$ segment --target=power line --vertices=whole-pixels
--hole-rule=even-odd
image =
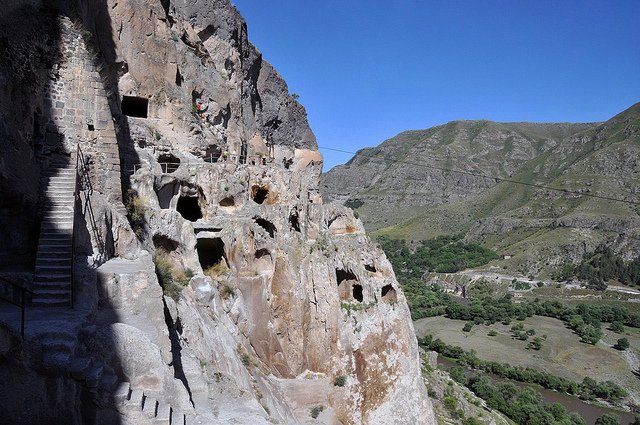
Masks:
[[[495,180],[497,182],[506,182],[546,190],[559,192],[572,195],[587,197],[635,205],[640,205],[640,202],[594,194],[580,192],[580,191],[554,187],[550,186],[493,176],[474,172],[443,167],[422,163],[413,162],[400,159],[390,158],[380,158],[373,155],[368,155],[361,152],[359,153],[340,149],[318,146],[319,149],[355,155],[363,156],[367,158],[395,163],[399,163],[452,173],[456,173]],[[430,157],[431,159],[442,160],[441,158]]]

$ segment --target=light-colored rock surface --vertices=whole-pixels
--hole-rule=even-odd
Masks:
[[[0,184],[17,182],[23,174],[31,176],[17,192],[23,197],[20,209],[33,208],[38,199],[37,170],[44,169],[55,154],[72,161],[69,153],[78,141],[84,153],[91,184],[83,179],[78,203],[76,272],[81,285],[82,318],[59,312],[72,323],[62,360],[55,373],[69,373],[74,379],[67,384],[76,410],[72,423],[124,424],[157,423],[161,405],[186,415],[188,424],[309,424],[433,424],[434,416],[421,375],[417,344],[406,301],[384,253],[369,241],[359,220],[344,206],[324,205],[317,186],[323,162],[302,106],[289,95],[286,83],[248,40],[245,22],[227,0],[187,0],[172,2],[156,0],[81,0],[41,9],[8,9],[1,15],[3,22],[21,15],[42,26],[44,43],[25,53],[24,69],[37,69],[31,82],[18,79],[19,60],[0,65],[3,80],[28,83],[19,94],[7,93],[22,109],[15,120],[1,120],[2,132],[20,148],[13,154],[3,144],[2,161],[32,158],[25,172],[14,168]],[[36,38],[32,30],[20,29],[7,43]],[[145,401],[159,402],[152,415]],[[41,350],[45,357],[54,344],[44,343]],[[334,385],[337,377],[344,377],[344,386]],[[320,410],[317,418],[310,417],[313,408]],[[29,107],[23,105],[30,96],[35,99]],[[39,106],[42,115],[32,117]]]

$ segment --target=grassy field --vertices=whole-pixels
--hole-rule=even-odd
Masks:
[[[640,359],[640,333],[635,329],[626,329],[625,337],[629,340],[631,346],[627,354],[614,349],[610,346],[622,336],[605,329],[603,340],[594,346],[579,342],[579,337],[570,330],[559,320],[551,318],[535,316],[524,321],[524,329],[533,328],[538,336],[546,338],[540,351],[526,350],[527,341],[522,341],[512,338],[509,326],[498,323],[490,326],[475,325],[470,332],[462,332],[465,321],[453,320],[441,316],[417,320],[414,324],[417,335],[422,336],[430,334],[448,344],[457,345],[466,350],[475,350],[480,359],[495,361],[533,368],[580,382],[587,376],[599,381],[612,380],[629,391],[633,404],[640,405],[640,380],[633,374],[625,356],[634,355]],[[493,337],[486,335],[492,329],[497,331],[497,335]]]

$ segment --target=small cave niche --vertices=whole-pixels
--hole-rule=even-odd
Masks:
[[[88,131],[92,132],[95,131],[95,126],[92,124],[87,124],[87,127]]]
[[[383,286],[381,290],[381,295],[383,302],[390,303],[396,303],[397,301],[397,294],[395,288],[390,284]]]
[[[148,118],[148,105],[149,101],[148,98],[134,96],[130,96],[124,95],[122,98],[121,109],[122,107],[122,113],[127,116],[141,118]]]
[[[374,273],[378,272],[377,271],[376,267],[372,264],[365,264],[365,266],[364,266],[367,271]]]
[[[289,218],[290,227],[295,231],[300,232],[301,230],[300,231],[299,215],[297,210],[293,209],[290,213]]]
[[[181,215],[185,219],[189,221],[194,222],[203,217],[202,212],[199,205],[198,197],[192,196],[180,196],[178,200],[176,209]]]
[[[218,162],[219,159],[222,155],[222,148],[215,144],[213,144],[208,146],[205,152],[203,159],[205,162],[214,163]]]
[[[225,247],[224,243],[221,238],[197,238],[196,248],[200,265],[204,271],[220,264],[226,269],[228,266],[224,249]]]
[[[255,186],[252,186],[251,195],[251,199],[258,204],[263,204],[267,197],[269,193],[269,190],[265,187],[257,185],[253,185]]]
[[[277,229],[275,225],[267,220],[262,218],[256,217],[254,217],[254,222],[261,227],[266,230],[270,237],[274,238],[277,231]]]
[[[362,285],[358,284],[353,284],[352,289],[353,298],[357,301],[361,303],[363,302],[363,289]]]
[[[270,253],[268,249],[264,248],[257,250],[254,255],[255,258],[257,259],[268,256],[270,257],[271,254]]]
[[[336,269],[336,274],[337,284],[339,285],[343,282],[348,280],[352,280],[356,281],[358,280],[356,276],[353,272],[346,270],[340,269]]]
[[[183,80],[184,82],[184,77],[182,76],[180,72],[179,67],[176,67],[176,76],[175,80],[176,86],[181,87]]]
[[[169,153],[164,153],[159,155],[157,160],[161,167],[164,173],[171,173],[175,172],[178,168],[180,164],[180,159],[173,155]]]
[[[235,204],[235,200],[233,196],[227,196],[219,201],[219,206],[222,207],[233,207],[237,204]]]
[[[341,269],[336,269],[336,277],[339,296],[341,301],[351,301],[355,298],[354,293],[354,286],[358,284],[355,282],[359,281],[354,273],[350,271]]]
[[[174,183],[169,183],[156,190],[156,194],[158,199],[159,205],[161,209],[169,209],[172,199],[178,194],[179,186],[176,182],[172,182]]]
[[[178,242],[166,236],[166,235],[157,234],[152,237],[154,247],[157,249],[163,250],[167,252],[171,252],[176,250],[180,244]]]

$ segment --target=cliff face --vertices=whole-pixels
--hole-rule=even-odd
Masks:
[[[289,96],[286,84],[248,40],[245,22],[228,1],[89,0],[58,4],[14,1],[4,12],[3,23],[19,17],[31,25],[17,30],[3,25],[1,42],[12,51],[24,50],[24,58],[0,63],[0,74],[11,87],[2,103],[4,119],[12,102],[21,106],[15,117],[3,121],[2,162],[24,161],[31,167],[2,168],[2,195],[13,189],[19,199],[9,202],[11,209],[47,208],[54,193],[38,186],[38,174],[49,175],[73,162],[78,147],[83,151],[84,175],[77,200],[78,251],[75,261],[78,314],[69,315],[64,333],[34,326],[26,341],[41,339],[43,358],[55,357],[48,373],[70,373],[79,383],[68,392],[75,396],[73,423],[155,423],[168,404],[189,423],[291,423],[394,424],[435,423],[422,378],[416,340],[404,296],[384,254],[367,239],[361,224],[346,207],[324,204],[317,188],[323,162],[302,106]],[[31,251],[34,260],[41,255],[32,242],[22,242],[11,232],[13,243]],[[64,352],[46,341],[51,337],[65,338]],[[39,39],[34,48],[26,48],[22,40]],[[25,419],[8,405],[8,417]],[[126,383],[127,391],[112,389],[115,383]],[[11,227],[11,215],[2,215],[2,222]],[[37,213],[27,218],[38,225],[40,217]],[[19,85],[33,73],[31,84]]]

